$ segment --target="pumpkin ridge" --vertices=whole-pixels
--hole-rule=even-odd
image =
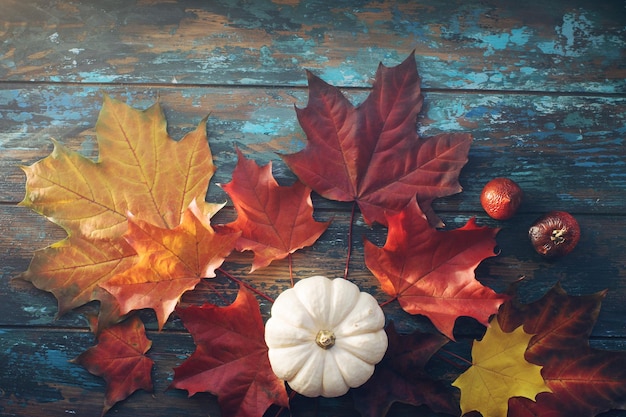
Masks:
[[[330,296],[331,302],[330,301],[331,310],[329,314],[330,319],[328,323],[332,330],[333,330],[343,322],[351,313],[356,307],[358,303],[360,292],[359,288],[357,286],[343,278],[336,278],[332,280],[332,291]]]
[[[292,289],[298,300],[313,322],[316,328],[315,333],[320,330],[324,329],[328,330],[332,330],[329,321],[329,314],[331,310],[331,305],[330,301],[325,295],[332,291],[332,281],[328,279],[320,280],[315,276],[298,281],[299,286],[294,286]]]

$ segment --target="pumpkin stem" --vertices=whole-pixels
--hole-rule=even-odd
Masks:
[[[315,341],[317,345],[324,349],[328,349],[334,346],[336,338],[333,332],[328,330],[321,330],[317,333]]]

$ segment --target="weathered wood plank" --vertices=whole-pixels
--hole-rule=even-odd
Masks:
[[[0,80],[109,83],[114,82],[265,85],[304,85],[304,69],[313,69],[337,86],[363,86],[368,84],[378,60],[394,66],[415,49],[419,58],[419,68],[427,88],[565,91],[577,91],[610,93],[626,91],[626,70],[623,65],[626,54],[625,27],[626,12],[619,1],[598,2],[589,0],[536,1],[521,3],[516,0],[498,1],[459,0],[442,2],[436,0],[380,2],[346,0],[308,2],[267,0],[251,2],[224,0],[217,2],[137,0],[124,3],[88,1],[63,2],[4,0],[0,33],[3,49],[0,59]]]
[[[94,344],[93,335],[87,331],[14,329],[0,329],[0,412],[1,416],[61,416],[74,415],[97,416],[101,414],[104,401],[105,385],[103,379],[93,376],[80,366],[68,362]],[[156,348],[150,351],[150,356],[158,365],[153,368],[154,393],[139,391],[121,406],[109,412],[116,415],[155,416],[180,415],[180,410],[184,410],[184,415],[195,416],[219,415],[219,408],[213,396],[204,393],[189,399],[186,392],[178,390],[167,390],[173,376],[173,367],[179,365],[194,349],[193,341],[188,334],[153,334],[149,336]]]
[[[503,227],[497,237],[500,252],[498,256],[486,259],[479,267],[476,276],[485,284],[502,293],[522,275],[526,279],[520,287],[520,299],[528,302],[540,297],[558,281],[571,295],[582,295],[608,289],[600,318],[592,334],[599,337],[626,337],[625,307],[626,293],[626,244],[623,239],[626,228],[626,216],[577,215],[582,229],[582,238],[575,252],[558,261],[545,261],[535,254],[527,240],[527,230],[534,217],[528,214],[521,214],[507,222],[497,223],[481,215],[478,219],[479,223]],[[4,260],[2,267],[3,277],[0,283],[0,326],[54,326],[86,328],[86,322],[78,312],[69,314],[57,321],[53,320],[57,312],[55,299],[49,294],[35,289],[29,284],[9,281],[28,267],[33,251],[63,238],[64,232],[46,220],[23,208],[0,205],[0,223],[5,225],[4,232],[0,237],[0,258]],[[342,276],[347,252],[348,211],[320,211],[315,215],[322,220],[334,219],[331,227],[314,246],[296,252],[293,256],[294,276],[300,278],[319,274],[335,277]],[[273,262],[269,267],[248,274],[252,258],[249,253],[236,253],[229,257],[223,267],[228,272],[246,281],[274,298],[290,285],[287,260]],[[363,264],[363,237],[382,246],[386,237],[386,229],[380,227],[368,228],[357,218],[354,233],[350,277],[363,289],[373,294],[382,302],[388,298],[380,289],[379,284]],[[200,304],[206,301],[219,302],[212,289],[216,288],[233,300],[238,286],[222,277],[198,286],[197,290],[182,297],[184,304]],[[404,331],[433,329],[426,318],[411,316],[401,311],[396,302],[385,307],[386,314]],[[483,328],[469,319],[458,322],[456,330],[459,335],[479,335]],[[443,218],[450,228],[461,227],[469,219],[469,214],[455,213]],[[215,218],[215,222],[228,222],[236,216],[232,209],[225,209]],[[153,313],[144,316],[150,328],[156,328]],[[182,330],[181,323],[173,319],[167,328]],[[269,312],[269,303],[263,303],[262,310],[266,316]]]
[[[51,417],[73,415],[95,416],[101,413],[105,389],[104,381],[90,374],[80,366],[67,362],[95,343],[93,335],[86,331],[70,331],[66,329],[0,329],[0,405],[0,415],[11,416]],[[214,395],[199,393],[188,399],[186,391],[168,389],[173,377],[173,368],[180,365],[194,349],[190,335],[175,332],[149,333],[148,337],[154,342],[148,356],[156,362],[153,371],[154,393],[138,391],[112,409],[109,413],[120,417],[131,416],[167,417],[180,415],[183,409],[185,416],[221,416]],[[350,394],[334,399],[294,397],[291,416],[308,417],[327,415],[358,416]],[[426,417],[438,416],[425,407],[393,406],[389,415],[398,417],[419,415]],[[448,351],[467,356],[471,340],[463,339],[445,346]],[[626,343],[615,343],[610,340],[594,340],[594,348],[625,351]],[[447,377],[452,381],[462,370],[446,365],[450,368]],[[436,355],[429,366],[446,366],[444,362]],[[624,414],[614,410],[601,416],[606,417],[619,416]],[[277,408],[272,408],[265,414],[269,417],[277,415]]]
[[[626,154],[624,139],[626,120],[626,98],[509,94],[463,94],[451,93],[425,93],[425,105],[416,126],[422,136],[430,136],[444,132],[470,132],[474,138],[468,164],[460,174],[465,193],[438,202],[438,209],[445,211],[480,211],[478,196],[484,184],[495,176],[508,176],[517,181],[527,193],[527,199],[520,210],[533,213],[566,207],[571,211],[620,214],[626,211]],[[297,122],[293,106],[307,106],[307,89],[191,88],[171,88],[147,89],[130,87],[96,88],[46,86],[35,88],[6,87],[0,91],[0,150],[0,201],[15,203],[23,199],[25,178],[18,166],[32,163],[50,153],[52,138],[91,157],[97,156],[97,147],[93,130],[102,101],[102,93],[106,92],[138,108],[145,108],[154,103],[157,95],[165,110],[172,136],[179,139],[209,113],[209,140],[218,170],[211,183],[227,183],[236,162],[235,145],[261,164],[274,161],[274,175],[283,183],[290,183],[295,178],[275,153],[290,153],[302,148],[306,140]],[[211,185],[208,198],[212,201],[224,201],[227,195],[218,187]],[[346,92],[354,103],[360,103],[367,95],[367,90]]]

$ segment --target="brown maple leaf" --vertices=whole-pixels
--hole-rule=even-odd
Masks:
[[[398,334],[392,321],[385,328],[389,343],[384,359],[377,365],[373,375],[368,382],[352,391],[356,409],[365,417],[380,417],[385,416],[394,402],[399,402],[417,406],[426,405],[435,412],[459,415],[460,410],[458,405],[459,401],[445,383],[431,378],[424,368],[434,353],[450,340],[440,334],[424,333],[417,331],[408,335],[402,335]]]
[[[497,317],[503,329],[509,329],[523,324],[525,332],[535,334],[529,344],[525,357],[530,362],[543,366],[542,375],[552,393],[542,393],[538,395],[535,402],[521,398],[512,398],[509,404],[510,414],[519,417],[553,417],[566,415],[587,416],[591,417],[614,408],[626,409],[626,352],[616,352],[591,348],[588,339],[599,314],[601,303],[607,291],[585,296],[569,296],[558,283],[538,301],[523,305],[515,298],[503,305]],[[516,292],[519,282],[511,288]]]
[[[318,222],[314,220],[312,202],[310,197],[311,189],[297,180],[292,186],[279,186],[271,173],[271,162],[260,168],[255,161],[248,159],[237,148],[238,162],[232,174],[232,181],[221,187],[230,195],[238,214],[236,221],[228,224],[230,228],[241,231],[241,236],[236,243],[239,251],[252,250],[255,254],[251,271],[267,266],[274,260],[282,259],[299,249],[313,244],[327,228],[331,222]]]
[[[389,226],[387,239],[384,247],[380,248],[368,241],[365,242],[365,264],[380,282],[383,290],[392,297],[397,298],[403,309],[412,314],[421,314],[427,316],[442,333],[452,339],[455,320],[460,316],[470,316],[487,325],[490,316],[498,311],[498,307],[506,300],[508,296],[498,294],[475,279],[474,270],[483,259],[494,256],[495,236],[499,229],[478,226],[472,218],[461,228],[449,231],[439,231],[430,226],[414,200],[401,212],[387,217]]]
[[[225,232],[216,233],[210,225],[208,217],[203,217],[194,201],[188,210],[183,213],[181,224],[172,229],[160,228],[131,217],[128,222],[129,227],[125,238],[138,254],[138,259],[133,266],[114,276],[100,286],[116,297],[122,314],[144,308],[151,308],[156,312],[159,328],[162,328],[184,292],[191,290],[204,278],[215,278],[215,269],[219,268],[234,248],[240,232]]]
[[[306,147],[302,151],[282,157],[299,179],[321,195],[332,200],[357,202],[367,223],[378,222],[386,225],[385,213],[400,212],[415,195],[432,225],[442,225],[430,205],[434,199],[461,192],[458,176],[466,161],[472,137],[468,134],[443,134],[429,138],[419,138],[416,129],[416,121],[423,99],[420,88],[414,53],[396,67],[379,66],[371,93],[363,103],[355,108],[340,91],[308,72],[309,96],[307,107],[296,109],[299,122],[307,137]]]
[[[52,292],[58,300],[60,314],[93,300],[112,300],[98,286],[135,263],[135,253],[123,238],[127,228],[127,213],[132,212],[141,220],[163,228],[175,227],[180,223],[181,215],[195,198],[204,200],[210,179],[215,169],[206,136],[206,118],[179,142],[172,140],[167,133],[165,119],[159,103],[142,112],[106,96],[96,126],[99,157],[96,162],[68,149],[56,141],[52,154],[24,169],[27,177],[25,197],[20,204],[30,208],[64,228],[69,235],[66,239],[35,253],[29,268],[21,277],[43,290]],[[114,306],[103,306],[109,311],[116,311]]]
[[[172,387],[187,390],[190,396],[198,392],[209,392],[217,395],[221,410],[224,415],[235,417],[261,417],[272,404],[289,407],[285,384],[275,376],[271,368],[268,356],[268,349],[264,340],[264,327],[257,300],[251,292],[242,286],[235,301],[230,306],[220,307],[210,304],[175,309],[192,336],[196,345],[196,351],[180,366],[174,369],[175,374]]]
[[[152,343],[146,336],[143,324],[138,317],[134,316],[122,322],[100,331],[97,338],[98,344],[88,349],[72,361],[81,365],[94,375],[104,377],[107,386],[102,416],[118,402],[125,399],[139,388],[152,392],[152,382],[151,373],[154,362],[144,354],[150,349]],[[90,325],[94,331],[98,327],[96,318],[90,317]]]

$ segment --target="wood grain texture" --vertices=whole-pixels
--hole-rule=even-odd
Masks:
[[[442,2],[435,0],[384,2],[360,0],[274,2],[270,0],[247,2],[232,0],[215,2],[154,0],[61,2],[5,0],[2,33],[4,51],[0,65],[0,77],[5,80],[108,83],[116,82],[265,85],[303,85],[302,68],[315,69],[337,86],[364,86],[368,84],[372,64],[382,61],[397,65],[413,49],[424,58],[418,65],[425,87],[438,88],[543,91],[626,92],[624,23],[626,12],[621,1],[593,2],[580,0],[549,2],[535,0],[523,3],[514,0],[469,2],[457,0]]]
[[[224,223],[237,216],[225,193],[215,184],[228,182],[236,162],[235,146],[261,164],[272,162],[274,175],[282,185],[296,179],[277,155],[301,150],[307,141],[297,122],[294,109],[307,104],[306,69],[337,86],[357,105],[366,98],[378,64],[397,65],[414,49],[426,101],[415,126],[422,137],[445,132],[470,132],[474,139],[467,164],[461,173],[462,193],[436,201],[433,207],[451,229],[476,216],[478,223],[502,228],[497,237],[499,255],[485,260],[477,269],[478,280],[500,292],[522,276],[519,294],[523,301],[537,300],[558,281],[573,296],[608,290],[590,340],[594,348],[626,351],[626,25],[624,1],[406,0],[384,2],[368,0],[262,0],[258,1],[142,0],[119,1],[3,0],[0,15],[0,347],[0,416],[91,416],[101,414],[105,382],[68,361],[95,343],[84,315],[97,309],[95,303],[58,317],[55,297],[15,278],[28,267],[33,252],[65,237],[64,230],[17,204],[23,197],[25,176],[20,169],[50,154],[52,137],[88,157],[98,157],[94,126],[105,93],[140,109],[161,101],[172,138],[179,139],[209,113],[208,138],[218,169],[211,182],[207,201],[228,203],[214,221]],[[215,396],[206,393],[187,398],[186,391],[168,390],[174,371],[194,349],[193,341],[175,314],[159,333],[153,312],[140,312],[154,346],[148,354],[157,364],[153,371],[155,393],[139,391],[109,411],[115,416],[220,416]],[[341,277],[347,252],[350,205],[331,202],[313,194],[316,219],[334,221],[318,243],[293,255],[295,277],[319,274]],[[556,262],[545,261],[533,252],[526,238],[528,226],[541,213],[554,209],[571,211],[581,223],[582,238],[574,253]],[[527,195],[517,216],[503,223],[489,219],[480,208],[479,195],[484,184],[495,176],[508,176],[520,184]],[[229,257],[223,269],[274,297],[289,285],[287,261],[279,261],[249,275],[252,255],[236,253]],[[356,217],[349,277],[383,302],[387,298],[363,263],[363,238],[382,246],[387,232],[381,226],[368,227]],[[358,416],[349,395],[335,399],[293,398],[291,416]],[[233,300],[238,286],[221,274],[182,296],[182,305],[217,302],[214,289]],[[448,345],[450,351],[468,358],[472,339],[480,337],[485,329],[473,319],[461,318],[454,329],[459,342]],[[393,302],[385,306],[385,313],[403,333],[417,330],[436,331],[425,317],[407,315]],[[452,381],[459,371],[439,353],[429,365],[429,371]],[[426,408],[394,404],[389,417],[436,416]],[[602,417],[625,417],[626,411],[612,410]],[[260,302],[264,318],[268,315],[270,303]]]

